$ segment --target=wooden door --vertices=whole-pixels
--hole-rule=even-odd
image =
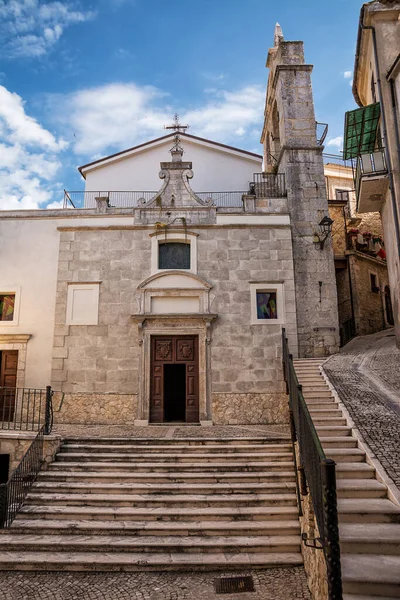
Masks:
[[[0,375],[0,420],[5,421],[12,421],[14,416],[15,402],[15,392],[17,377],[18,351],[12,350],[6,350],[1,352]]]
[[[199,418],[198,373],[198,340],[197,336],[158,336],[151,338],[151,373],[150,396],[150,422],[165,422],[165,414],[164,397],[166,381],[164,379],[164,365],[185,365],[185,422],[198,422]]]

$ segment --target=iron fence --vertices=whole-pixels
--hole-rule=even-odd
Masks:
[[[6,528],[10,526],[23,503],[43,464],[43,448],[44,436],[46,432],[46,425],[43,425],[39,430],[35,438],[19,464],[12,474],[7,483],[0,484],[0,528]]]
[[[138,206],[138,201],[142,199],[148,202],[156,195],[157,191],[68,191],[64,190],[64,208],[96,208],[96,198],[100,197],[104,198],[108,198],[109,207],[122,208],[133,208]]]
[[[266,173],[263,172],[259,173],[254,173],[252,187],[257,198],[276,198],[285,197],[287,194],[286,190],[285,177],[284,173]]]
[[[316,549],[318,542],[323,550],[325,558],[327,571],[329,600],[342,600],[342,586],[337,504],[335,462],[326,457],[302,393],[302,387],[298,382],[284,327],[282,333],[283,368],[289,400],[292,441],[297,441],[301,464],[298,469],[297,484],[298,489],[302,495],[308,494],[307,485],[310,494],[319,531],[320,537],[314,541]]]
[[[53,392],[50,386],[45,389],[21,388],[0,387],[0,429],[10,431],[39,431],[44,425],[46,434],[50,433],[52,428],[53,414],[53,409],[52,402]]]
[[[223,191],[221,192],[196,192],[196,196],[197,196],[203,201],[214,205],[218,207],[243,207],[243,195],[247,193],[246,191]]]

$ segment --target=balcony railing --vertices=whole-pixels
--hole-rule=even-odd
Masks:
[[[285,175],[282,173],[254,173],[253,182],[255,195],[259,198],[276,198],[285,197],[287,194],[285,180]]]
[[[96,208],[96,197],[108,197],[110,207],[127,208],[137,207],[139,199],[144,198],[147,202],[156,195],[157,191],[68,191],[64,190],[64,208]]]
[[[248,194],[254,194],[260,198],[277,198],[286,196],[285,175],[280,173],[255,173],[253,181],[250,182],[247,190],[194,192],[198,197],[205,202],[209,202],[218,207],[230,207],[234,208],[243,206],[243,195]],[[63,208],[68,209],[85,209],[96,208],[96,198],[100,197],[108,198],[109,206],[117,208],[134,208],[138,206],[139,200],[144,199],[147,203],[158,193],[155,191],[65,191]]]
[[[317,144],[321,146],[322,146],[326,138],[328,131],[328,124],[324,123],[316,122],[316,130]]]

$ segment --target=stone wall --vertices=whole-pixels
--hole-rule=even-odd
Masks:
[[[53,360],[53,388],[66,393],[62,409],[54,415],[57,423],[127,423],[145,417],[136,415],[136,398],[144,375],[140,370],[140,340],[137,323],[131,317],[141,311],[137,286],[151,275],[151,254],[153,227],[134,226],[130,227],[85,228],[61,231]],[[289,227],[261,225],[211,225],[190,227],[197,236],[197,275],[211,285],[209,311],[218,315],[210,330],[210,391],[215,394],[250,394],[253,404],[248,403],[248,422],[255,422],[252,409],[259,414],[258,395],[262,395],[266,416],[257,416],[256,422],[282,422],[281,397],[284,390],[281,360],[281,325],[268,322],[251,324],[251,283],[279,284],[284,286],[285,327],[293,353],[297,354],[297,334],[291,233]],[[69,282],[99,282],[99,312],[98,325],[66,325],[67,290]],[[218,420],[231,419],[243,421],[244,415],[237,408],[231,417],[224,416],[225,409],[221,403],[216,412]]]
[[[9,454],[10,456],[10,475],[20,463],[25,453],[26,453],[36,436],[36,433],[20,432],[0,432],[0,453]],[[61,438],[60,436],[52,434],[44,437],[44,460],[46,464],[52,462],[56,453],[60,447],[61,443]]]
[[[328,600],[327,569],[323,550],[310,547],[303,542],[302,545],[302,553],[304,561],[304,567],[307,575],[308,585],[312,595],[313,600]],[[303,515],[300,519],[301,533],[306,534],[311,543],[315,538],[319,538],[319,532],[314,513],[310,493],[306,496],[302,496],[301,500]]]
[[[388,282],[388,276],[386,263],[357,252],[349,254],[349,259],[353,292],[353,298],[355,318],[356,330],[357,335],[363,335],[375,332],[385,328],[384,297],[384,289]],[[370,273],[376,274],[379,288],[379,292],[375,293],[371,291]]]
[[[132,425],[137,416],[137,395],[131,394],[67,393],[63,401],[59,411],[54,412],[54,424],[95,424]],[[55,407],[57,404],[61,394],[56,394],[53,400]]]
[[[289,423],[288,402],[287,394],[225,394],[217,393],[212,395],[212,415],[213,423],[219,425],[258,424],[285,424]]]
[[[333,251],[335,256],[344,256],[346,251],[345,219],[343,213],[343,207],[329,205],[329,216],[334,222],[332,226],[332,239]]]

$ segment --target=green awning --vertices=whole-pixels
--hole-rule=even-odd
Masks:
[[[353,158],[361,154],[366,154],[371,152],[375,149],[377,132],[380,116],[380,102],[345,113],[344,142],[343,157],[345,160]]]

